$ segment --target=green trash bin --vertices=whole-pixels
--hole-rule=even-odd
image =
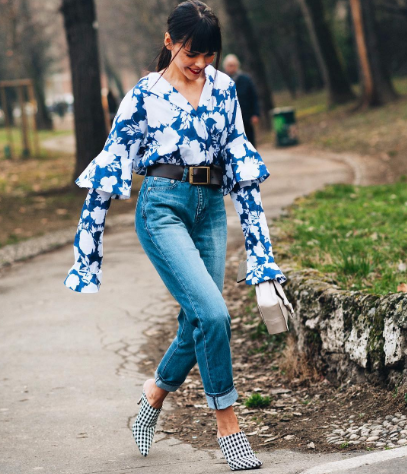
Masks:
[[[295,114],[295,110],[291,107],[283,107],[281,108],[276,108],[272,110],[273,120],[273,127],[276,133],[276,146],[290,146],[298,144],[298,131],[296,123]]]

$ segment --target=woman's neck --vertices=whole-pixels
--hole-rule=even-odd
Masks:
[[[164,78],[174,86],[176,85],[181,86],[188,86],[199,83],[203,79],[205,79],[205,68],[203,69],[199,78],[194,80],[188,79],[179,69],[174,63],[171,63],[163,75]],[[158,73],[162,74],[162,70]]]

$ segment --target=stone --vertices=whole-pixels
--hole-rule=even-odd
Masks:
[[[397,441],[398,446],[399,445],[403,445],[407,444],[407,439],[403,438]]]
[[[351,440],[354,440],[359,439],[359,436],[355,434],[350,434],[352,435],[348,438]]]
[[[307,448],[310,449],[315,449],[315,444],[312,442],[311,442],[307,444]]]
[[[370,442],[376,441],[380,438],[378,436],[372,436],[370,437],[365,441]]]

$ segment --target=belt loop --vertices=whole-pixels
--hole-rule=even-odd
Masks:
[[[188,180],[188,174],[189,168],[188,166],[184,166],[183,175],[181,181],[185,181]]]

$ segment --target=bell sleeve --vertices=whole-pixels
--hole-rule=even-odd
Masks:
[[[78,225],[74,241],[74,249],[75,263],[70,269],[64,283],[65,286],[75,291],[83,293],[94,293],[98,292],[101,284],[102,276],[102,272],[101,267],[103,255],[103,236],[105,225],[106,215],[111,203],[111,194],[98,190],[90,189],[84,203]]]
[[[239,216],[245,240],[245,246],[247,254],[247,265],[246,284],[251,285],[255,285],[265,281],[274,279],[281,284],[288,280],[275,262],[273,254],[269,230],[262,204],[259,185],[256,180],[252,181],[247,181],[240,181],[230,193],[236,211]]]
[[[103,149],[88,165],[75,182],[79,187],[99,190],[112,194],[112,199],[130,199],[132,180],[132,173],[141,157],[141,149],[147,126],[146,111],[144,107],[143,93],[139,81],[125,96],[121,102]]]
[[[237,95],[235,82],[232,81],[226,98],[224,102],[227,113],[227,123],[225,129],[224,143],[221,150],[221,160],[223,168],[223,195],[229,194],[239,181],[254,180],[259,184],[263,182],[270,174],[260,155],[252,144],[248,140],[245,132],[240,104]]]

